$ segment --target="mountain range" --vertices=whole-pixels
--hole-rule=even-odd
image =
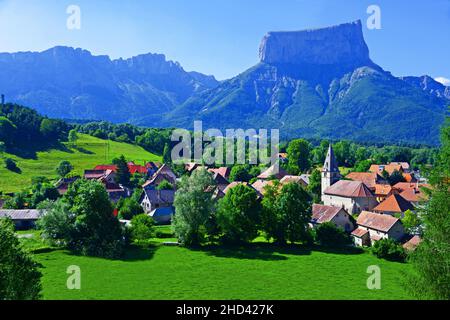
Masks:
[[[450,89],[429,77],[396,77],[372,61],[363,35],[361,21],[320,29],[286,32],[270,32],[264,36],[259,49],[260,63],[231,79],[219,82],[214,77],[195,72],[186,72],[178,63],[166,60],[164,55],[148,54],[126,59],[111,60],[108,56],[94,56],[85,50],[57,46],[44,52],[0,53],[0,91],[6,95],[7,100],[33,107],[45,115],[62,118],[105,120],[115,122],[128,122],[142,126],[192,128],[194,120],[203,120],[203,128],[279,128],[283,138],[303,137],[311,138],[346,139],[374,142],[404,142],[437,144],[439,140],[439,127],[443,123],[450,101]]]

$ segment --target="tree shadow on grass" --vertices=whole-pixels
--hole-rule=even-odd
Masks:
[[[336,254],[353,255],[366,253],[365,252],[363,248],[350,246],[335,247],[317,246],[310,248],[314,251],[326,253]]]
[[[80,146],[75,145],[71,147],[81,153],[91,155],[95,153],[91,151],[84,148]]]
[[[218,257],[226,258],[243,259],[254,260],[277,261],[287,260],[289,258],[284,255],[289,254],[305,255],[310,254],[310,250],[307,248],[291,245],[280,247],[267,243],[253,243],[248,245],[236,246],[214,245],[206,246],[201,248],[193,249],[194,250],[203,251],[210,255]]]
[[[73,256],[79,257],[94,258],[98,258],[111,261],[115,261],[130,262],[150,260],[153,258],[155,253],[159,247],[153,244],[139,245],[133,245],[135,244],[125,247],[123,254],[117,258],[109,258],[98,256],[87,256],[75,251],[68,251],[67,254]]]

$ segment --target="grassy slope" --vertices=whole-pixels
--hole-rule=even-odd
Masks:
[[[193,251],[183,248],[156,245],[150,249],[133,249],[121,260],[116,261],[94,258],[75,256],[63,251],[58,251],[36,254],[36,258],[43,266],[43,291],[44,299],[178,299],[350,299],[409,299],[402,285],[403,273],[409,269],[409,265],[380,260],[368,253],[335,253],[297,248],[277,249],[261,243],[250,249],[205,249],[201,251]],[[81,290],[66,290],[66,268],[71,265],[81,266]],[[368,275],[366,271],[369,265],[378,265],[381,269],[381,290],[369,290],[366,286]]]
[[[123,154],[128,160],[132,160],[139,164],[143,164],[144,161],[161,161],[160,157],[146,151],[142,148],[134,145],[103,140],[86,135],[81,135],[75,148],[71,148],[66,143],[66,149],[37,152],[35,156],[26,158],[22,158],[12,155],[7,154],[2,156],[12,158],[16,160],[19,168],[23,171],[20,174],[11,172],[4,168],[3,163],[0,163],[0,191],[7,192],[15,192],[30,185],[32,176],[45,176],[51,178],[56,178],[55,167],[63,160],[68,160],[74,165],[76,174],[81,174],[86,169],[92,169],[95,165],[102,164],[109,164],[113,158],[117,157]],[[107,148],[109,142],[109,150]]]

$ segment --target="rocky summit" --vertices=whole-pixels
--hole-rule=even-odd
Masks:
[[[369,57],[369,50],[364,40],[360,21],[347,23],[332,27],[300,31],[284,32],[269,32],[262,40],[259,53],[261,62],[271,64],[290,64],[331,65],[339,64],[355,68],[360,66],[371,65],[372,63]]]

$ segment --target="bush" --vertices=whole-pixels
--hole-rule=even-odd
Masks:
[[[404,248],[398,243],[391,239],[382,239],[375,242],[372,247],[372,253],[376,256],[381,259],[385,259],[391,261],[405,262],[406,256],[406,252]]]
[[[350,244],[350,239],[348,235],[342,229],[337,227],[331,222],[325,222],[327,223],[320,224],[315,231],[316,243],[317,241],[320,245],[327,246],[340,246]]]
[[[7,169],[14,172],[20,171],[20,170],[17,165],[15,161],[14,160],[10,158],[6,158],[4,161],[6,169]]]
[[[154,235],[154,223],[153,219],[149,216],[145,214],[139,214],[141,215],[134,216],[131,221],[131,237],[133,241],[138,241],[147,240],[153,237]]]

